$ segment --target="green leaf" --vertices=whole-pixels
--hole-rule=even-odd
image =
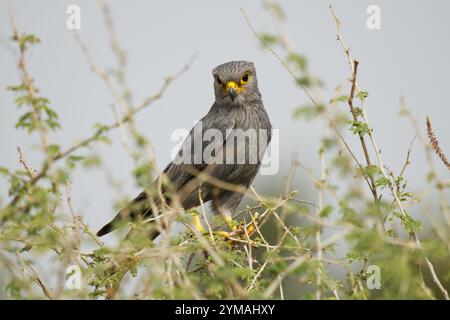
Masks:
[[[16,128],[21,129],[26,129],[30,132],[34,130],[36,126],[33,118],[33,113],[31,112],[26,112],[25,114],[21,115],[15,125]]]
[[[67,172],[61,169],[59,169],[54,173],[53,178],[54,183],[59,184],[66,184],[69,180],[69,176]]]
[[[423,228],[421,221],[417,220],[413,218],[405,211],[404,210],[405,215],[400,214],[402,213],[397,212],[393,212],[393,215],[399,218],[405,231],[409,233],[414,232],[421,231]]]
[[[30,105],[31,103],[31,101],[28,95],[23,95],[15,98],[15,103],[18,107],[22,107],[24,105]]]
[[[411,232],[421,231],[423,228],[421,221],[414,219],[408,214],[406,214],[406,216],[404,220],[403,219],[404,225],[404,227],[406,231]]]
[[[41,42],[39,38],[36,36],[32,34],[25,34],[20,37],[21,38],[15,39],[12,40],[19,42],[18,43],[19,45],[21,50],[26,50],[27,46],[27,44],[29,44],[33,45],[38,44]]]
[[[99,135],[96,139],[96,141],[106,144],[110,144],[112,143],[110,139],[106,136],[102,135],[100,137]]]
[[[391,183],[390,179],[387,178],[383,176],[379,178],[375,181],[375,186],[378,187],[387,187],[391,185]]]
[[[102,160],[99,156],[95,155],[91,155],[91,156],[86,157],[83,162],[83,165],[87,168],[99,167],[101,165],[102,161]]]
[[[304,71],[307,67],[307,59],[305,56],[298,54],[292,53],[291,55],[290,53],[286,59],[289,63],[293,64],[296,68],[302,71]]]
[[[304,87],[310,87],[312,84],[311,78],[307,76],[296,77],[296,83],[301,86]]]
[[[54,157],[59,154],[60,150],[60,146],[55,144],[53,144],[49,146],[48,151],[51,157]]]
[[[99,132],[101,132],[99,133],[105,132],[109,130],[109,127],[106,125],[100,123],[96,123],[95,125],[94,123],[94,128]]]
[[[262,33],[261,32],[260,37],[262,41],[263,42],[268,45],[273,45],[279,42],[279,41],[278,37],[272,34],[266,33]]]
[[[71,155],[73,156],[69,156],[66,160],[66,162],[67,166],[71,169],[73,169],[75,168],[77,163],[86,158],[82,156]]]
[[[358,99],[363,100],[368,96],[368,92],[364,91],[360,91],[356,94],[357,98],[360,98]]]
[[[23,83],[19,85],[13,85],[7,86],[7,90],[11,91],[16,92],[26,91],[28,87],[24,84]]]
[[[330,102],[331,103],[343,102],[347,102],[348,100],[348,96],[346,95],[342,95],[331,99]]]
[[[330,216],[330,215],[333,211],[333,206],[329,205],[326,206],[320,211],[319,216],[323,218],[326,218]]]
[[[357,121],[351,121],[351,127],[348,129],[355,134],[362,135],[364,135],[370,132],[370,130],[367,124],[363,122]]]
[[[301,106],[295,109],[293,113],[293,118],[298,119],[310,120],[316,117],[320,114],[325,110],[325,106],[321,104],[318,105],[318,106],[310,104],[306,104],[308,105]]]
[[[375,165],[371,165],[369,166],[364,167],[360,169],[359,169],[361,173],[365,176],[371,177],[369,176],[374,176],[381,173],[380,167]]]
[[[8,284],[5,289],[12,298],[17,300],[22,299],[22,290],[27,287],[27,284],[21,280],[16,278],[14,278]]]
[[[0,174],[6,177],[7,176],[9,175],[9,170],[5,167],[0,167]]]
[[[362,109],[359,107],[355,107],[354,110],[355,115],[358,117],[362,115]]]
[[[390,237],[395,237],[396,235],[396,231],[393,229],[390,229],[386,230],[387,235]]]

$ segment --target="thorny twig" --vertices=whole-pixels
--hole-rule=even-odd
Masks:
[[[348,98],[348,104],[354,121],[357,122],[358,120],[358,116],[354,107],[353,102],[355,94],[356,88],[356,83],[357,73],[359,62],[353,59],[352,63],[353,67],[352,66],[353,71],[351,81],[351,89],[350,94]],[[362,148],[367,165],[370,168],[372,165],[367,147],[363,133],[358,133],[359,137]],[[377,190],[374,179],[373,174],[369,174],[369,178],[371,183],[370,189],[376,202],[379,200],[377,193]],[[341,39],[339,32],[338,33],[338,39]],[[369,130],[370,132],[370,127]],[[339,26],[338,29],[339,30]]]
[[[33,119],[37,126],[39,132],[42,145],[45,153],[48,153],[49,141],[46,128],[43,125],[42,117],[41,116],[41,112],[36,106],[34,102],[36,98],[36,92],[35,88],[33,84],[33,80],[28,70],[28,69],[25,57],[26,45],[19,45],[19,57],[18,68],[20,72],[23,83],[25,86],[29,97],[31,102]],[[22,33],[18,29],[13,15],[12,6],[12,1],[10,0],[8,2],[8,9],[10,24],[13,30],[13,38],[16,42],[23,37]]]
[[[172,76],[167,77],[160,88],[157,93],[145,99],[141,105],[132,111],[132,113],[124,116],[119,120],[96,131],[89,137],[82,140],[65,150],[58,153],[49,160],[45,161],[43,165],[36,175],[28,182],[28,187],[34,186],[37,182],[47,175],[49,169],[51,164],[65,158],[79,149],[87,146],[98,139],[99,136],[105,132],[119,127],[123,123],[130,121],[131,117],[137,114],[157,100],[161,98],[172,82],[186,72],[187,72],[195,57],[193,57],[181,70]],[[23,194],[19,192],[11,201],[6,207],[14,207],[21,198]]]
[[[241,12],[247,24],[254,35],[269,51],[275,57],[291,76],[298,85],[317,109],[321,109],[320,107],[320,103],[316,100],[305,86],[297,81],[297,78],[295,74],[288,65],[275,51],[268,43],[263,40],[253,27],[245,11],[241,7]],[[362,170],[363,167],[356,156],[353,152],[337,126],[326,109],[320,111],[329,123],[330,126],[338,137],[349,154],[356,164],[358,168]],[[364,178],[369,186],[371,186],[370,182],[364,175]]]

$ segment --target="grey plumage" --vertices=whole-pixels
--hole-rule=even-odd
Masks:
[[[189,209],[200,205],[199,193],[204,203],[212,201],[214,211],[226,216],[233,214],[243,197],[243,193],[220,187],[215,181],[219,181],[238,186],[245,190],[250,186],[260,166],[265,150],[271,139],[271,125],[263,104],[258,87],[256,73],[253,63],[244,61],[232,61],[218,66],[213,69],[215,101],[208,113],[194,126],[185,140],[176,159],[167,166],[163,172],[170,182],[168,186],[163,185],[162,192],[166,200],[169,204],[173,193],[177,194],[184,209]],[[150,218],[152,214],[147,193],[143,192],[118,213],[114,219],[100,230],[96,235],[101,236],[110,232],[122,221],[129,219],[133,220],[141,217]],[[265,130],[268,135],[254,139],[245,139],[243,144],[237,144],[234,149],[230,149],[229,141],[236,138],[230,134],[230,130]],[[214,129],[221,134],[225,140],[201,141],[201,148],[194,148],[195,141],[202,137],[195,136],[199,131],[202,135],[210,129]],[[233,163],[226,163],[226,158],[231,150],[235,153]],[[213,150],[211,159],[205,161],[204,154],[205,149]],[[152,202],[158,206],[160,202],[157,196],[153,196]],[[153,240],[159,233],[156,229],[149,235]],[[198,173],[203,173],[208,179],[200,181]],[[257,152],[256,161],[249,160],[256,155],[251,152]],[[242,156],[246,161],[236,161]],[[260,139],[265,139],[260,147]],[[158,181],[154,185],[155,189]]]

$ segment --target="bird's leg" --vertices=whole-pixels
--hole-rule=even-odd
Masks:
[[[232,217],[232,213],[231,211],[226,209],[226,208],[221,207],[220,206],[219,211],[224,221],[232,232],[236,231],[239,227],[239,225]],[[229,237],[229,234],[228,235]]]
[[[250,235],[255,231],[255,227],[253,222],[247,225],[242,221],[239,223],[236,221],[232,219],[232,216],[230,211],[226,210],[221,210],[221,215],[225,222],[228,226],[230,228],[231,232],[221,231],[221,235],[225,237],[225,238],[229,238],[232,236],[243,236],[241,235],[246,234]]]
[[[191,215],[193,219],[194,227],[198,232],[204,234],[208,234],[208,232],[204,227],[201,222],[198,212],[195,210],[190,210]],[[212,232],[215,234],[227,238],[230,236],[228,232],[220,230]]]
[[[249,226],[245,226],[243,222],[239,223],[235,221],[232,217],[241,200],[243,195],[239,193],[229,192],[225,192],[213,199],[213,207],[216,212],[220,214],[225,223],[229,226],[230,232],[223,231],[222,234],[223,236],[228,238],[232,236],[242,236],[245,232],[246,227],[248,234],[253,233],[254,229],[253,223],[248,225]]]
[[[254,221],[247,224],[245,224],[242,220],[239,224],[229,216],[223,216],[223,218],[226,223],[229,227],[231,231],[229,232],[221,230],[215,232],[216,234],[228,239],[228,238],[235,237],[242,237],[246,235],[250,236],[255,232],[256,228]]]
[[[238,227],[238,226],[237,222],[232,219],[231,214],[230,214],[227,212],[223,213],[222,212],[222,216],[226,224],[227,224],[231,231],[235,231]]]
[[[215,197],[213,197],[213,208],[216,213],[220,214],[224,221],[232,231],[237,229],[237,224],[232,218],[233,213],[239,204],[242,198],[242,194],[229,192],[218,191],[216,188],[215,193]]]
[[[199,232],[203,234],[207,233],[206,229],[203,226],[200,220],[200,218],[198,212],[195,210],[191,210],[190,212],[192,216],[195,229]]]
[[[249,236],[253,234],[254,233],[256,229],[255,222],[251,222],[247,224],[243,221],[239,223],[232,219],[231,214],[226,214],[226,210],[224,215],[223,213],[222,216],[224,220],[229,227],[231,231],[230,233],[226,232],[224,232],[224,236],[230,237],[232,233],[233,234],[239,235],[246,234]]]

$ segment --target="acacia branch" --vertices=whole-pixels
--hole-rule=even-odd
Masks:
[[[358,120],[358,116],[355,109],[353,102],[355,94],[356,88],[356,83],[357,73],[359,62],[356,60],[352,60],[353,70],[351,82],[351,89],[350,94],[347,101],[354,121],[357,122]],[[363,133],[360,132],[358,135],[360,140],[367,166],[370,168],[372,165],[368,151]],[[373,175],[369,170],[370,189],[376,203],[379,199],[377,193],[377,189],[375,183]],[[371,130],[369,127],[369,131]]]
[[[308,98],[318,110],[321,109],[318,102],[304,85],[298,82],[295,74],[287,64],[275,51],[256,31],[252,25],[245,11],[241,8],[241,12],[249,28],[257,39],[261,42],[262,45],[268,49],[270,53],[274,55],[274,56],[286,70],[290,74],[293,79],[306,95]],[[329,113],[325,109],[320,111],[328,122],[333,130],[349,153],[351,157],[355,162],[358,168],[362,171],[363,167],[356,156],[353,152],[345,139],[332,119]],[[364,178],[370,187],[370,182],[365,176]]]
[[[13,14],[12,7],[12,1],[10,0],[8,2],[8,13],[10,22],[13,32],[13,40],[19,44],[19,54],[18,67],[22,80],[22,81],[26,88],[27,94],[29,98],[32,109],[32,113],[33,121],[35,122],[40,135],[41,142],[45,152],[48,153],[49,143],[47,132],[42,120],[41,113],[34,101],[35,101],[37,96],[36,91],[33,85],[33,80],[28,70],[25,57],[25,53],[27,48],[25,43],[21,45],[19,42],[24,35],[18,30]]]
[[[195,55],[174,75],[166,77],[161,87],[155,94],[148,97],[136,108],[132,110],[129,114],[125,114],[121,119],[111,124],[98,129],[90,136],[78,142],[64,151],[59,152],[54,156],[46,160],[41,168],[28,183],[26,187],[29,188],[35,185],[39,181],[46,176],[51,166],[51,164],[65,158],[81,148],[85,147],[96,141],[106,132],[119,127],[123,123],[129,122],[132,118],[134,116],[162,97],[172,82],[188,71],[196,57]],[[25,193],[19,192],[9,203],[6,208],[14,207],[23,196]]]

